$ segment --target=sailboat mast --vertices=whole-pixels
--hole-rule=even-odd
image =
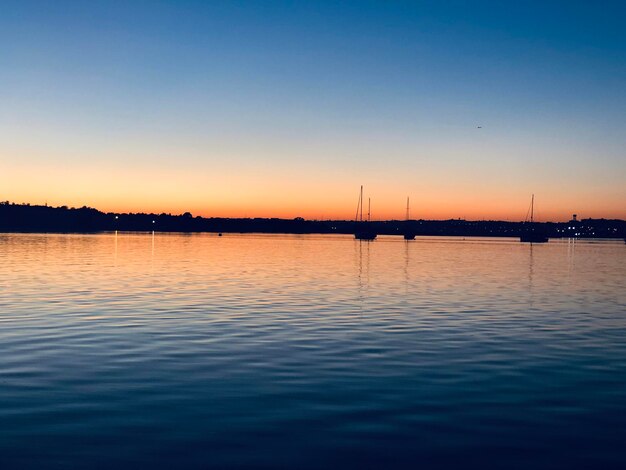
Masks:
[[[533,222],[534,214],[534,194],[532,194],[531,201],[531,220],[530,218],[531,223]]]
[[[406,217],[407,222],[410,218],[409,200],[409,197],[407,197],[406,215]]]
[[[368,198],[368,211],[367,218],[368,222],[371,221],[371,198]]]
[[[360,220],[362,223],[363,219],[363,185],[361,185],[360,192]]]

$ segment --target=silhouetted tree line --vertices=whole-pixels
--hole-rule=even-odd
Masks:
[[[212,218],[194,217],[189,211],[181,215],[134,213],[105,213],[89,207],[74,208],[11,203],[7,201],[0,203],[0,232],[87,232],[116,231],[214,232],[263,233],[340,233],[347,234],[355,232],[355,221],[324,221],[306,220],[300,217],[293,219],[265,218]],[[374,221],[369,223],[373,230],[382,235],[401,235],[407,231],[417,235],[442,236],[505,236],[518,237],[521,232],[528,229],[529,224],[524,222],[490,221],[471,221],[453,219],[449,220]],[[626,221],[617,219],[584,219],[578,221],[537,223],[533,226],[542,230],[551,238],[572,237],[621,238],[626,236]]]

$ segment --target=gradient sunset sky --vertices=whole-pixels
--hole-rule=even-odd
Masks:
[[[406,197],[410,195],[413,218],[524,219],[533,192],[538,220],[567,220],[573,212],[582,217],[626,217],[626,2],[542,1],[538,2],[264,1],[56,1],[38,2],[2,0],[0,10],[0,200],[94,207],[107,211],[156,211],[211,216],[265,216],[321,218],[353,218],[361,183],[372,200],[373,219],[404,218]]]

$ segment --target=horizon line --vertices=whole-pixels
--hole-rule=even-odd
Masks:
[[[64,205],[56,206],[37,203],[23,202],[19,203],[8,200],[0,201],[0,205],[5,205],[48,208],[52,209],[73,210],[80,210],[84,209],[97,211],[103,214],[120,215],[141,215],[177,217],[183,217],[188,213],[192,218],[213,219],[244,220],[253,220],[257,219],[268,220],[278,220],[293,221],[298,220],[316,222],[359,222],[352,219],[339,219],[307,218],[299,216],[293,217],[269,217],[265,216],[261,217],[257,216],[253,217],[246,216],[242,217],[222,216],[202,216],[198,215],[194,216],[190,211],[186,211],[176,214],[163,212],[159,213],[155,212],[126,212],[106,211],[93,207],[85,205],[79,207]],[[530,221],[526,220],[496,219],[467,219],[463,217],[455,218],[432,219],[420,218],[398,219],[396,218],[371,220],[371,222],[378,222],[382,223],[387,222],[416,221],[438,221],[491,222],[524,223]],[[576,221],[581,222],[585,220],[609,220],[626,222],[626,219],[602,217],[596,218],[589,217],[585,218],[577,218]],[[564,223],[573,221],[574,219],[560,221],[554,220],[548,220],[534,223]]]

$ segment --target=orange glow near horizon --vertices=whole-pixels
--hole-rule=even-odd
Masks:
[[[194,172],[173,169],[145,171],[134,167],[122,172],[113,167],[96,170],[84,167],[73,170],[30,168],[23,165],[0,177],[3,192],[0,199],[12,202],[77,207],[85,205],[106,212],[144,212],[181,214],[187,211],[205,217],[263,217],[352,220],[355,214],[360,183],[356,177],[344,174],[327,175],[311,172],[307,175],[283,174],[226,173]],[[405,219],[407,195],[411,199],[411,219],[442,219],[461,218],[469,220],[524,220],[530,201],[529,189],[507,184],[484,184],[480,188],[472,182],[433,177],[415,182],[408,179],[388,180],[367,175],[376,183],[365,185],[365,202],[369,196],[372,201],[372,220]],[[535,219],[541,221],[566,221],[575,213],[581,218],[626,218],[623,194],[613,194],[608,189],[604,194],[584,189],[573,191],[553,185],[536,189]]]

